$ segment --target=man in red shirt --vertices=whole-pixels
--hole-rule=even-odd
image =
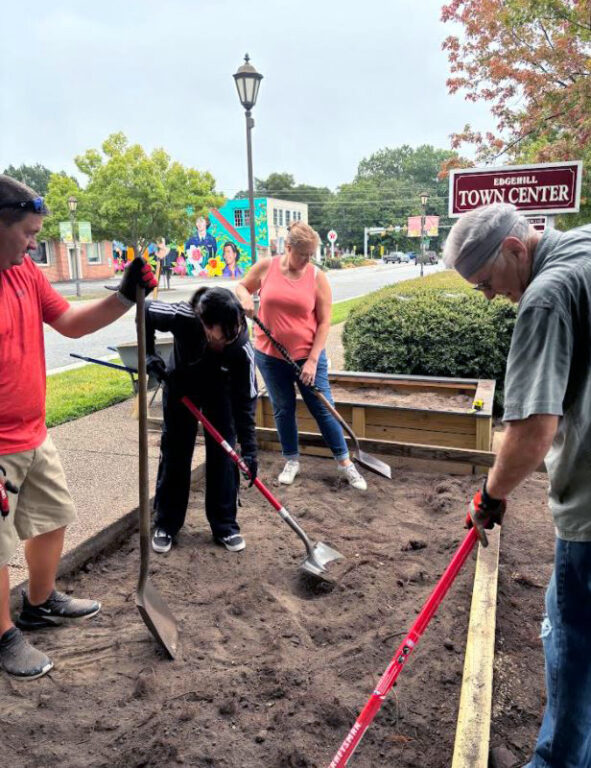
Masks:
[[[96,615],[101,607],[98,601],[67,596],[55,590],[55,578],[63,547],[65,528],[75,517],[74,506],[68,490],[60,460],[45,426],[46,379],[43,328],[44,321],[66,337],[77,338],[99,329],[121,317],[134,304],[137,285],[149,292],[156,284],[150,266],[140,258],[135,259],[127,268],[117,293],[98,301],[73,307],[56,292],[30,258],[28,252],[36,248],[36,239],[47,211],[43,201],[34,191],[10,177],[0,175],[0,666],[9,674],[24,679],[34,679],[49,671],[54,664],[47,656],[27,642],[19,629],[35,629]],[[14,626],[10,615],[8,564],[20,539],[25,541],[25,555],[29,572],[28,592],[23,592],[23,606]]]

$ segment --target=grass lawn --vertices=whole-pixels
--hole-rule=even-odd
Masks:
[[[46,423],[50,427],[73,420],[127,399],[133,395],[131,380],[127,374],[93,364],[89,364],[80,368],[48,376],[47,381],[47,410]]]
[[[363,301],[364,301],[365,297],[358,297],[353,299],[337,302],[332,305],[331,326],[345,321],[351,311]]]

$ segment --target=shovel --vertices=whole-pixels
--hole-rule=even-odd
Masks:
[[[344,558],[341,553],[322,542],[312,543],[308,536],[292,517],[286,509],[257,477],[253,483],[279,514],[280,516],[300,538],[306,547],[306,557],[299,566],[302,571],[315,577],[323,579],[327,571],[326,567],[330,562]],[[191,412],[204,428],[232,459],[247,478],[251,479],[250,471],[245,463],[232,448],[229,444],[211,423],[186,395],[180,400]]]
[[[340,424],[351,438],[355,446],[353,454],[359,464],[373,472],[380,475],[391,479],[391,467],[386,463],[362,450],[357,437],[351,428],[321,391],[313,384],[309,385],[309,387],[313,393],[325,406]],[[292,358],[285,347],[273,337],[271,332],[255,314],[252,319],[261,329],[269,339],[274,346],[291,366],[299,380],[301,373],[301,368]]]
[[[140,571],[136,596],[136,605],[143,620],[150,632],[171,658],[175,658],[178,642],[178,630],[176,620],[162,597],[151,583],[149,577],[150,531],[148,461],[147,398],[146,350],[145,331],[145,315],[144,311],[145,293],[143,288],[138,287],[136,292],[137,312],[136,316],[138,349],[139,450],[139,485]]]

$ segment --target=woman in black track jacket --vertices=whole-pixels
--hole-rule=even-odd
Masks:
[[[148,372],[164,381],[163,400],[164,419],[155,500],[155,515],[152,547],[157,553],[168,552],[176,535],[184,523],[189,497],[191,465],[198,423],[179,399],[186,395],[199,407],[232,447],[239,441],[242,455],[254,478],[257,472],[255,422],[257,390],[253,352],[242,307],[232,292],[224,288],[205,288],[198,289],[189,302],[169,303],[158,301],[146,301],[146,339]],[[246,546],[236,519],[239,476],[238,468],[220,446],[206,432],[206,481],[205,510],[215,541],[230,551],[240,551]],[[174,349],[167,366],[155,351],[155,331],[170,332],[174,338]]]

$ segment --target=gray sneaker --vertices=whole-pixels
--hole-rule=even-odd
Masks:
[[[12,627],[0,637],[0,667],[13,677],[25,680],[32,680],[43,676],[53,668],[53,663],[45,654],[29,644],[21,632],[16,627]]]
[[[59,625],[70,621],[87,619],[96,615],[101,609],[100,602],[89,599],[82,599],[71,597],[54,589],[48,598],[43,604],[34,606],[30,603],[25,591],[23,589],[23,607],[16,621],[16,625],[21,629],[32,630]]]

